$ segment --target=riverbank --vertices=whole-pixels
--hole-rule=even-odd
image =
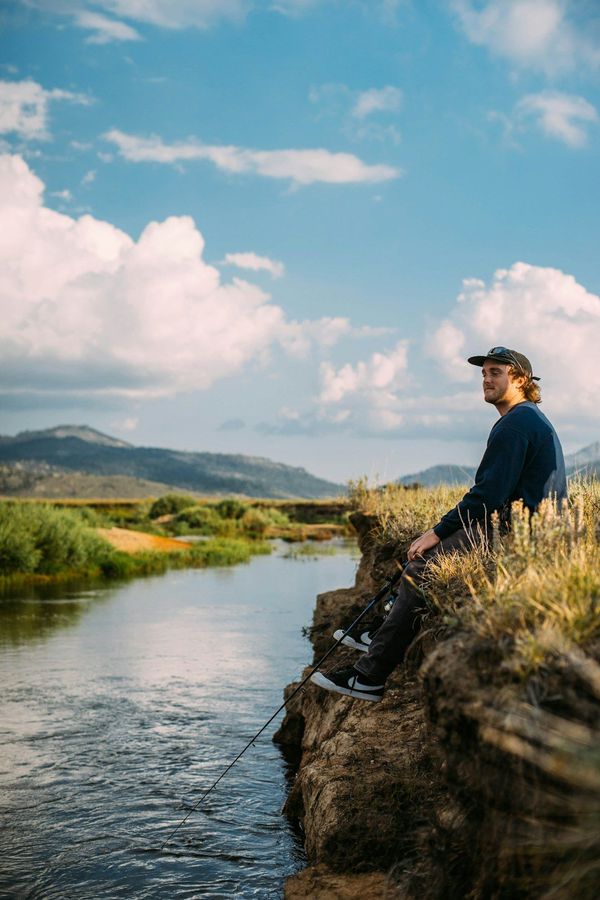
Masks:
[[[275,740],[301,752],[301,764],[286,804],[286,814],[302,823],[309,868],[287,881],[286,898],[389,897],[446,900],[499,896],[577,898],[591,900],[597,896],[600,847],[600,767],[597,753],[600,737],[600,625],[597,608],[600,591],[600,488],[595,485],[573,486],[571,513],[560,516],[547,507],[531,530],[517,510],[512,538],[497,542],[488,558],[475,551],[431,569],[425,625],[402,667],[390,677],[382,703],[368,704],[308,686],[292,703]],[[405,554],[409,544],[449,502],[451,492],[379,493],[364,491],[357,501],[363,510],[353,515],[362,553],[355,586],[319,595],[311,631],[316,660],[330,646],[332,630],[353,619]],[[327,663],[332,669],[355,661],[355,652],[343,648]]]
[[[246,562],[253,556],[271,553],[270,539],[279,538],[288,542],[325,541],[350,533],[344,501],[292,501],[275,505],[267,501],[243,501],[236,498],[225,498],[203,502],[187,495],[168,494],[154,501],[97,501],[86,504],[69,500],[46,503],[35,501],[0,501],[0,593],[39,584],[134,577],[161,573],[170,568],[228,566]]]

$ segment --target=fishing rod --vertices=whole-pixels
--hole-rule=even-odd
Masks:
[[[292,692],[252,738],[247,743],[240,752],[190,809],[185,816],[163,842],[158,850],[161,852],[205,799],[228,773],[244,754],[250,748],[276,717],[292,700],[304,686],[310,678],[341,643],[349,633],[379,601],[391,591],[400,578],[404,569],[405,563],[393,574],[341,636],[330,648],[313,667],[309,673]]]

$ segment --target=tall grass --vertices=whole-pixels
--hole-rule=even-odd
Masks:
[[[532,518],[521,502],[513,504],[511,533],[501,536],[496,523],[489,544],[473,546],[469,552],[444,554],[431,561],[426,569],[424,590],[432,612],[436,614],[442,627],[468,629],[483,637],[493,638],[506,649],[506,665],[525,676],[536,670],[551,656],[589,645],[600,636],[600,482],[592,480],[573,482],[570,487],[570,503],[559,508],[552,500],[545,500]],[[377,541],[394,540],[407,546],[414,537],[431,527],[465,492],[460,488],[447,488],[407,490],[395,485],[376,491],[360,483],[353,493],[354,502],[377,518],[373,533]]]

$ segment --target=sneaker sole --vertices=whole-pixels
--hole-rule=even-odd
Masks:
[[[322,673],[318,672],[311,675],[311,681],[320,687],[332,692],[336,692],[350,697],[356,699],[360,699],[372,702],[378,702],[382,700],[382,695],[370,694],[341,687],[328,679]]]
[[[338,640],[342,639],[341,643],[352,648],[357,650],[361,652],[367,652],[369,648],[367,645],[360,643],[356,641],[349,635],[342,637],[344,633],[342,629],[339,629],[334,632],[333,636],[334,640]]]

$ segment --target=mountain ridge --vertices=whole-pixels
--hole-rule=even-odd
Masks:
[[[417,472],[402,476],[397,480],[398,484],[408,485],[417,483],[424,486],[432,486],[444,484],[457,485],[473,482],[477,467],[452,464],[438,464]],[[581,449],[565,456],[565,465],[568,477],[579,474],[600,476],[600,441],[595,441]]]
[[[85,426],[60,425],[49,429],[21,433],[13,437],[0,436],[0,464],[25,463],[31,465],[47,464],[65,470],[99,476],[128,476],[208,495],[236,494],[254,497],[319,499],[338,495],[345,492],[344,486],[312,475],[303,468],[289,466],[264,457],[174,450],[154,447],[137,447]]]

